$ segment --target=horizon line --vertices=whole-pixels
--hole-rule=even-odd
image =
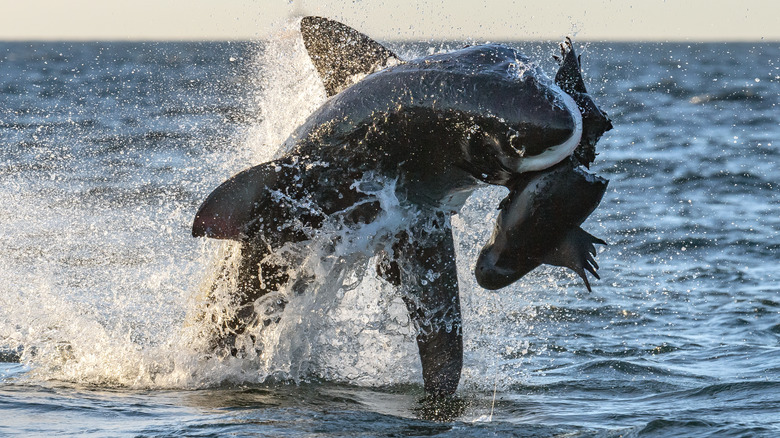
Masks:
[[[259,42],[264,42],[274,39],[269,37],[261,38],[156,38],[150,37],[128,38],[91,38],[87,37],[69,38],[16,38],[8,39],[0,36],[0,43],[98,43],[105,42],[109,43],[126,42],[134,43],[151,42],[161,43],[172,42],[190,43],[203,42],[219,43],[224,42],[246,43]],[[765,44],[780,43],[780,37],[773,39],[762,38],[758,39],[662,39],[650,38],[646,39],[636,38],[627,39],[611,38],[582,38],[572,37],[576,42],[587,43],[666,43],[675,44],[690,43],[694,44],[717,43],[744,43]],[[398,38],[392,39],[374,38],[381,42],[406,44],[407,43],[430,43],[463,42],[478,44],[523,42],[557,42],[563,39],[559,37],[523,38],[503,39],[505,38],[484,39],[468,37],[460,38],[430,38],[426,39],[408,38]]]

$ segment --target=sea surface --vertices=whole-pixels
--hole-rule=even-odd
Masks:
[[[225,245],[189,236],[192,218],[201,201],[217,184],[248,166],[270,159],[285,136],[325,99],[324,93],[293,31],[268,42],[171,43],[167,42],[0,42],[0,436],[309,436],[780,437],[780,44],[774,43],[579,43],[587,86],[615,124],[601,141],[592,171],[611,180],[603,202],[582,227],[610,243],[597,254],[601,277],[589,293],[574,274],[545,266],[499,292],[479,289],[471,273],[479,250],[488,238],[504,188],[481,188],[454,219],[464,320],[465,367],[456,399],[440,402],[425,399],[410,325],[392,288],[376,279],[370,263],[356,285],[335,290],[326,312],[285,325],[279,336],[294,340],[295,350],[271,349],[264,360],[206,357],[190,346],[199,321],[193,317]],[[512,42],[552,76],[557,42]],[[387,43],[405,58],[459,47],[459,42]]]

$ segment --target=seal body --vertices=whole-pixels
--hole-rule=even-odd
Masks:
[[[513,283],[541,264],[545,264],[570,268],[580,276],[590,291],[590,285],[585,272],[589,272],[597,278],[594,245],[606,243],[584,231],[580,226],[599,204],[608,184],[605,179],[590,174],[576,167],[572,160],[567,160],[547,170],[524,175],[514,182],[509,195],[502,202],[492,237],[481,251],[475,269],[475,274],[479,284],[488,289],[499,289]]]

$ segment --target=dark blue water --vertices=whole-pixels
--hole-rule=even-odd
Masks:
[[[490,231],[501,189],[480,190],[455,220],[465,331],[465,366],[457,401],[437,404],[424,399],[410,329],[388,287],[374,297],[372,282],[344,294],[316,332],[286,333],[307,346],[304,360],[281,350],[265,362],[202,358],[188,345],[198,327],[190,318],[221,246],[188,237],[192,217],[201,200],[226,177],[272,154],[278,138],[324,98],[321,89],[310,90],[311,70],[298,56],[262,56],[263,44],[239,43],[0,43],[0,435],[187,436],[780,436],[780,188],[780,44],[642,44],[588,43],[582,49],[587,85],[616,125],[601,141],[593,171],[611,180],[607,195],[583,228],[611,243],[598,255],[601,277],[589,294],[577,278],[558,269],[541,268],[511,287],[495,292],[479,289],[470,270]],[[554,43],[525,43],[518,45],[552,75]],[[426,53],[428,44],[394,48],[403,53]]]

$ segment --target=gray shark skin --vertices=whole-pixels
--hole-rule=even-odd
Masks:
[[[235,319],[224,324],[228,332],[241,334],[252,316],[252,302],[292,281],[285,266],[276,264],[265,257],[289,242],[304,242],[326,221],[335,218],[348,226],[372,222],[381,212],[380,203],[358,183],[378,176],[382,181],[395,181],[396,195],[409,214],[409,224],[397,233],[391,251],[385,252],[376,270],[382,278],[401,288],[411,320],[415,324],[426,392],[434,396],[452,395],[458,387],[462,364],[462,333],[456,263],[450,216],[457,212],[474,189],[485,183],[516,187],[518,175],[542,172],[574,155],[585,165],[608,120],[584,91],[567,91],[544,76],[523,54],[502,45],[481,45],[404,62],[375,41],[340,23],[317,17],[304,17],[300,23],[305,45],[331,97],[286,140],[282,158],[242,171],[215,189],[200,206],[193,223],[192,235],[243,242],[237,294],[242,307]],[[580,74],[578,61],[575,68],[563,62],[560,83]],[[535,231],[546,228],[542,223],[529,228],[524,224],[510,223],[508,228]],[[233,349],[230,336],[215,341],[215,348]],[[499,265],[514,257],[510,252],[498,255]],[[574,55],[570,45],[561,50],[565,60]],[[603,120],[597,130],[592,127],[593,120]],[[357,62],[355,58],[363,52],[367,58]],[[434,279],[425,278],[430,271],[437,274]],[[597,115],[582,113],[596,109]]]

